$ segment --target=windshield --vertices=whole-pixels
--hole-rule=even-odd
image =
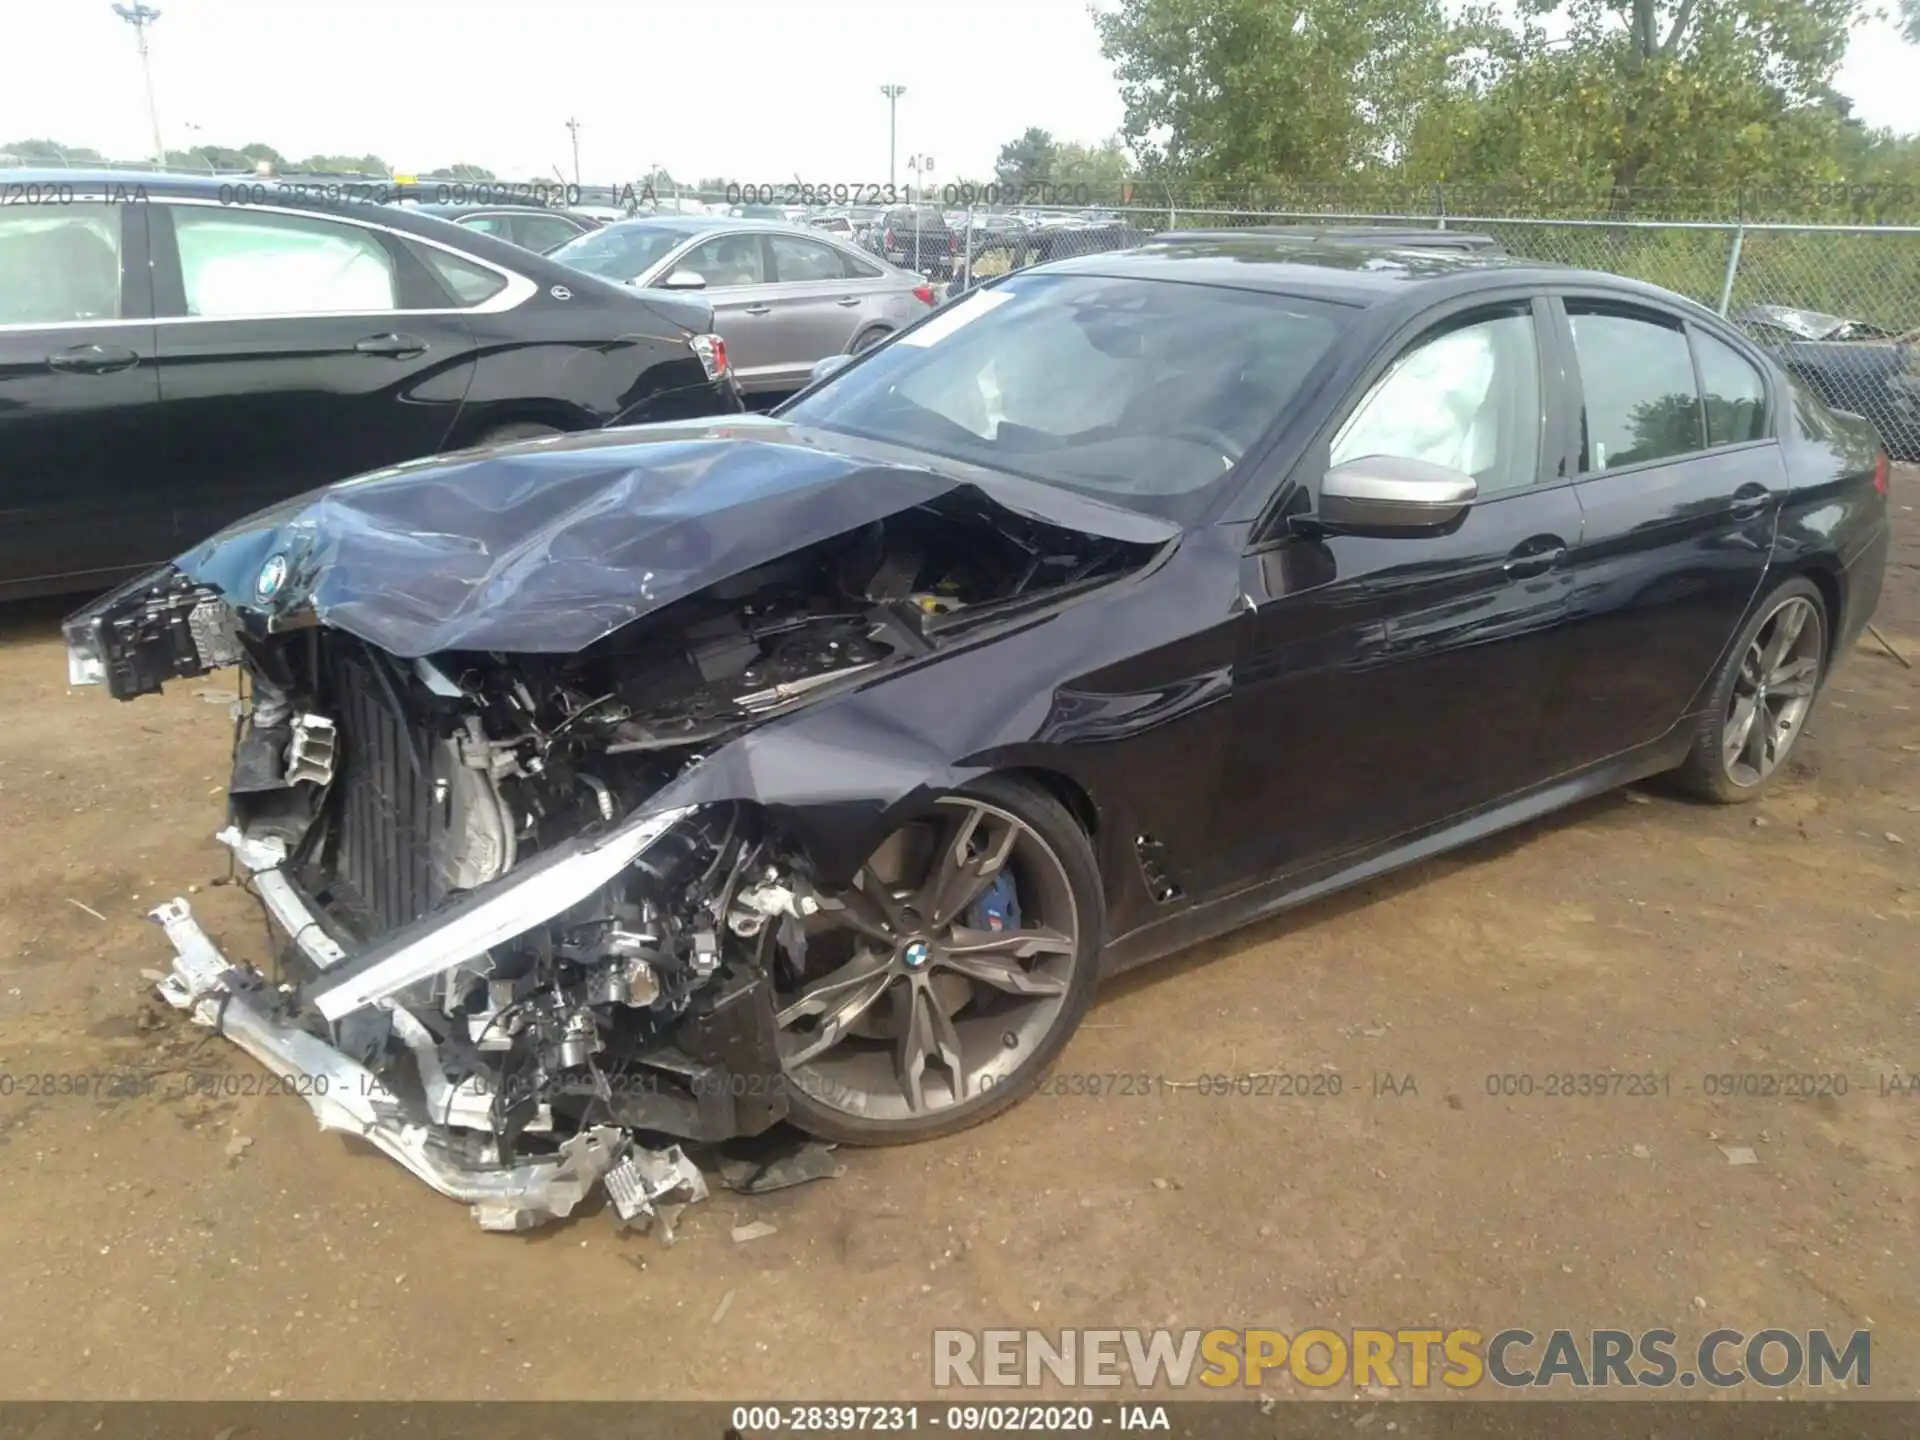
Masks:
[[[779,413],[791,422],[888,442],[1065,486],[1162,514],[1180,513],[1223,476],[1287,406],[1342,332],[1346,307],[1254,292],[1152,280],[1050,275],[1020,277],[970,294]]]
[[[684,231],[641,225],[613,224],[586,233],[549,252],[549,258],[594,275],[624,283],[636,280],[688,236]]]

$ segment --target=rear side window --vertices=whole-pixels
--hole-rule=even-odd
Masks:
[[[507,283],[506,278],[498,272],[436,247],[420,244],[413,249],[443,283],[461,305],[478,305],[499,292]]]
[[[785,283],[837,280],[846,278],[846,270],[838,250],[825,244],[795,236],[768,235],[774,270],[773,280]]]
[[[1699,398],[1686,333],[1680,326],[1641,316],[1582,307],[1570,301],[1568,308],[1584,395],[1582,472],[1595,473],[1697,452],[1704,448]]]
[[[1713,447],[1761,439],[1766,434],[1765,387],[1759,371],[1732,347],[1704,332],[1695,330],[1694,338],[1705,408],[1708,444]]]
[[[206,317],[381,312],[397,308],[394,266],[390,256],[375,235],[358,227],[317,218],[223,208],[172,207],[172,214],[188,315]]]
[[[120,317],[121,269],[119,249],[120,215],[113,205],[77,203],[51,206],[25,206],[0,208],[0,324],[54,325],[79,321],[116,319]]]

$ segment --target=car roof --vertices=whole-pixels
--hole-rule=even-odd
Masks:
[[[1429,248],[1455,250],[1496,250],[1500,248],[1494,237],[1478,231],[1445,230],[1427,227],[1355,226],[1304,224],[1300,225],[1185,229],[1159,233],[1157,240],[1182,240],[1206,238],[1270,237],[1300,243],[1357,244],[1401,248]]]
[[[1278,294],[1365,307],[1405,298],[1418,288],[1468,291],[1517,285],[1568,286],[1613,290],[1671,304],[1678,302],[1701,314],[1700,307],[1671,292],[1615,275],[1511,257],[1506,254],[1357,244],[1311,246],[1254,231],[1158,239],[1139,246],[1055,261],[1043,266],[1044,272],[1178,281]]]
[[[712,230],[759,231],[790,235],[800,228],[790,221],[719,215],[668,215],[639,216],[609,224],[605,230],[630,230],[643,229],[675,232],[689,235]]]

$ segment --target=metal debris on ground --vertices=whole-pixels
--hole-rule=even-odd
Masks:
[[[777,1234],[777,1227],[764,1221],[755,1221],[744,1225],[732,1227],[731,1240],[736,1244],[742,1244]]]
[[[1719,1147],[1730,1165],[1737,1166],[1758,1164],[1757,1154],[1751,1147],[1723,1145]]]
[[[623,1225],[651,1219],[663,1208],[660,1202],[674,1200],[676,1213],[686,1205],[706,1199],[709,1193],[703,1175],[677,1145],[658,1151],[636,1147],[606,1173],[605,1184],[613,1209]],[[663,1233],[671,1244],[671,1221],[663,1223]]]
[[[762,1194],[825,1178],[837,1178],[845,1174],[847,1168],[834,1155],[832,1147],[816,1140],[806,1140],[796,1145],[789,1141],[771,1153],[768,1146],[734,1147],[736,1153],[715,1155],[709,1163],[727,1190],[743,1194]]]
[[[67,896],[67,902],[101,922],[105,922],[107,917],[91,907],[76,899]]]
[[[724,1294],[711,1316],[710,1323],[717,1326],[725,1317],[737,1293],[734,1289],[729,1289]]]

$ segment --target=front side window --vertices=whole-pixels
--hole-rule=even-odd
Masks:
[[[223,208],[174,207],[172,215],[188,315],[203,317],[379,312],[398,308],[393,261],[376,236],[358,227],[317,218]]]
[[[1593,473],[1694,453],[1704,448],[1700,406],[1687,336],[1681,326],[1638,316],[1568,304],[1584,398],[1582,472]]]
[[[1695,351],[1699,366],[1706,419],[1708,444],[1715,447],[1760,439],[1765,436],[1765,385],[1758,370],[1732,347],[1700,330],[1694,331]]]
[[[731,287],[762,284],[766,279],[759,233],[720,236],[701,242],[685,255],[677,268],[700,274],[708,288]]]
[[[840,280],[846,278],[846,270],[839,251],[830,246],[801,238],[771,234],[768,238],[771,247],[776,281],[787,283]]]
[[[50,325],[119,318],[121,293],[120,216],[116,207],[103,204],[77,203],[52,206],[25,206],[0,208],[0,324]]]
[[[1534,323],[1530,312],[1523,310],[1471,320],[1422,338],[1377,381],[1334,439],[1330,461],[1335,464],[1377,455],[1423,460],[1473,475],[1483,495],[1530,486],[1537,478],[1542,415]]]
[[[1094,276],[1027,275],[969,294],[780,413],[792,422],[889,442],[1085,491],[1167,515],[1187,514],[1284,411],[1348,325],[1348,307],[1281,296],[1171,282]]]

